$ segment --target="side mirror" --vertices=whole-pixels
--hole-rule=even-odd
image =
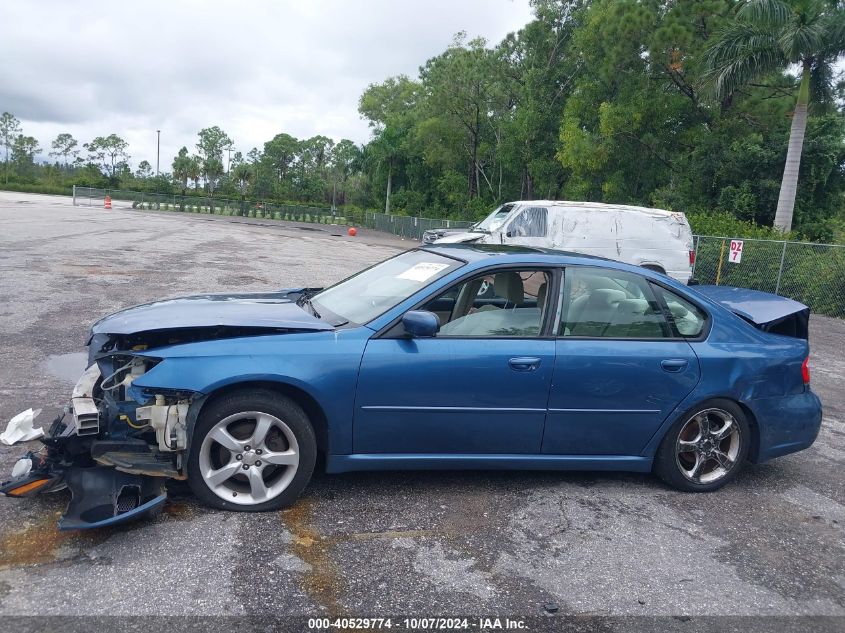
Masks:
[[[413,310],[404,314],[402,318],[402,323],[405,330],[409,335],[415,338],[425,338],[434,337],[440,328],[439,319],[435,313],[419,310]]]

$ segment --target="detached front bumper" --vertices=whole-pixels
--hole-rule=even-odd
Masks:
[[[81,444],[72,420],[66,423],[59,417],[53,424],[49,433],[41,440],[45,445],[39,452],[29,452],[19,459],[14,468],[12,479],[0,484],[0,493],[13,497],[27,497],[68,488],[72,498],[58,523],[59,530],[83,530],[120,524],[159,512],[167,498],[163,478],[120,472],[111,467],[94,465],[89,452],[77,452]]]
[[[159,512],[166,500],[165,477],[181,477],[174,467],[172,454],[163,456],[149,442],[149,438],[126,432],[138,428],[127,424],[127,416],[103,406],[102,392],[97,389],[103,378],[96,362],[85,371],[73,391],[70,407],[54,421],[41,441],[43,446],[39,451],[25,453],[15,465],[10,480],[0,483],[0,493],[12,497],[27,497],[68,488],[72,498],[57,526],[62,530],[81,530],[114,525]],[[180,421],[169,420],[171,427]],[[147,428],[148,435],[154,436],[152,429]]]

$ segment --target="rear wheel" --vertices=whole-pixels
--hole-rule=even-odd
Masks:
[[[660,273],[665,275],[666,271],[660,266],[655,264],[646,264],[642,265],[642,267],[648,270],[649,270]]]
[[[268,390],[249,390],[227,395],[213,402],[201,413],[196,425],[187,466],[188,482],[195,495],[207,505],[223,509],[241,511],[258,511],[275,510],[291,504],[302,492],[310,480],[316,459],[316,439],[308,418],[300,406],[289,398]]]
[[[718,489],[733,479],[742,467],[747,457],[750,443],[750,430],[746,417],[739,406],[728,400],[714,399],[697,407],[680,418],[665,436],[655,458],[654,472],[671,486],[684,491],[704,492]]]

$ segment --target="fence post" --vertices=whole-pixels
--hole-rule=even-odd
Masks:
[[[698,251],[700,239],[699,235],[695,235],[694,251],[695,257],[693,261],[693,264],[691,273],[691,277],[694,277],[695,273],[696,266],[698,261]]]
[[[787,241],[784,240],[779,269],[776,284],[775,295],[779,294],[779,289],[781,281],[785,256],[787,245]]]
[[[727,240],[723,239],[720,251],[719,259],[716,276],[715,285],[719,285],[722,267],[726,241]]]
[[[76,185],[73,185],[72,189],[73,205],[74,206],[76,206]]]

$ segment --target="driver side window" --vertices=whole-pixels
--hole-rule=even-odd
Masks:
[[[528,207],[520,212],[516,218],[509,224],[507,231],[508,237],[546,237],[547,233],[547,220],[548,212],[545,207]]]
[[[546,312],[547,290],[550,286],[551,275],[547,271],[510,269],[481,275],[455,285],[420,309],[436,313],[442,325],[437,337],[539,337]]]

